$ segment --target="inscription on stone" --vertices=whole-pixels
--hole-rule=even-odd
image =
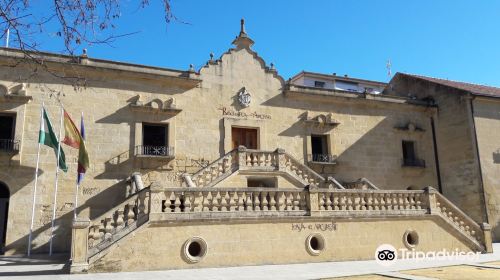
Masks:
[[[82,194],[86,196],[94,195],[98,193],[99,193],[99,188],[97,187],[84,187],[82,190]]]
[[[242,118],[247,118],[266,119],[271,119],[271,115],[267,114],[263,114],[255,112],[256,111],[247,113],[246,112],[236,111],[227,107],[223,107],[218,109],[222,111],[222,115],[225,116],[232,116]]]
[[[328,222],[330,223],[292,223],[291,226],[292,231],[295,231],[300,232],[304,230],[308,230],[310,231],[314,230],[321,231],[336,231],[337,229],[337,224],[333,222]]]

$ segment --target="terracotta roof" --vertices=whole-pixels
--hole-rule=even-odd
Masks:
[[[398,74],[428,81],[434,83],[446,86],[451,87],[471,93],[471,94],[476,95],[494,97],[500,98],[500,88],[496,87],[489,86],[470,83],[455,81],[437,78],[429,77],[418,75],[402,73],[398,73]]]

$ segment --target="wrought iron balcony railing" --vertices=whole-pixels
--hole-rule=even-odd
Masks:
[[[314,163],[320,163],[335,164],[337,159],[337,157],[336,155],[324,154],[309,154],[308,157],[308,161]]]
[[[139,145],[135,147],[135,155],[138,156],[147,156],[166,157],[174,157],[174,147],[162,146],[151,146]]]
[[[412,158],[403,158],[402,161],[402,166],[411,167],[425,167],[425,160]]]
[[[19,140],[9,139],[0,139],[0,151],[13,152],[15,153],[19,151],[19,145],[20,141]]]

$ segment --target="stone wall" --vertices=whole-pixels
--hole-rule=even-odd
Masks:
[[[482,176],[484,187],[489,222],[492,227],[493,240],[500,241],[500,190],[498,187],[500,184],[500,147],[498,139],[500,139],[500,104],[496,99],[486,98],[476,98],[473,100],[474,118],[478,142],[478,146],[481,164]]]
[[[427,99],[432,98],[438,106],[438,110],[435,116],[435,124],[437,147],[443,194],[475,220],[479,222],[485,221],[484,202],[481,184],[481,176],[476,151],[474,132],[469,100],[463,92],[416,79],[395,79],[388,88],[387,93],[406,97],[411,96],[417,99]]]
[[[283,94],[284,82],[275,72],[266,68],[263,60],[250,50],[244,48],[228,51],[220,60],[211,62],[196,75],[200,82],[169,78],[156,74],[141,74],[131,70],[105,70],[91,64],[86,65],[49,63],[51,71],[85,78],[86,86],[74,88],[66,79],[60,79],[42,70],[34,72],[32,67],[21,64],[14,68],[8,66],[9,60],[3,56],[0,60],[0,83],[10,86],[22,82],[26,83],[28,94],[34,99],[25,105],[8,102],[1,102],[1,111],[15,111],[23,125],[15,131],[21,143],[21,153],[13,158],[1,157],[0,181],[6,182],[11,191],[7,239],[7,254],[20,254],[25,253],[30,220],[31,198],[36,160],[40,108],[43,101],[56,131],[59,127],[59,98],[75,122],[79,122],[80,111],[84,113],[91,168],[87,172],[79,193],[79,214],[93,219],[124,200],[128,194],[126,178],[134,171],[141,171],[146,185],[158,180],[169,186],[179,186],[181,173],[193,173],[231,150],[231,126],[259,128],[259,149],[272,150],[280,147],[300,161],[305,162],[310,148],[310,133],[329,134],[331,153],[338,155],[338,164],[316,170],[326,175],[333,175],[341,181],[351,181],[365,176],[381,189],[405,189],[411,185],[418,188],[437,185],[432,149],[432,141],[428,107],[362,99],[326,96],[315,98],[304,97],[292,98]],[[41,152],[39,186],[36,206],[34,252],[46,251],[50,230],[50,219],[55,172],[55,156],[50,148],[43,146]],[[68,173],[60,173],[57,209],[56,252],[68,251],[75,187],[77,150],[64,146],[69,167]],[[143,122],[169,124],[169,146],[175,147],[175,159],[151,159],[134,157],[134,147],[141,144]],[[426,161],[426,168],[401,168],[401,140],[413,139],[417,141],[417,154]],[[302,118],[307,111],[312,116],[331,113],[341,124],[331,129],[309,127]],[[167,103],[174,103],[179,112],[152,109],[148,111],[133,110],[130,104],[158,104],[158,100]],[[243,86],[251,95],[250,107],[244,108],[239,103],[237,97]],[[422,132],[411,132],[394,129],[413,122],[422,128]]]
[[[272,220],[256,222],[191,222],[187,224],[177,223],[139,229],[136,234],[129,235],[99,260],[91,265],[90,271],[97,272],[154,270],[249,265],[301,263],[332,261],[363,260],[373,260],[376,249],[380,244],[389,244],[398,249],[406,248],[403,241],[405,232],[415,230],[418,235],[418,245],[414,248],[419,251],[449,250],[470,251],[468,247],[444,228],[441,223],[426,219],[393,219],[389,218],[360,220],[317,218],[298,218],[291,220]],[[183,256],[183,244],[192,237],[202,238],[207,244],[206,256],[196,263],[189,263]],[[324,239],[324,248],[317,256],[308,253],[306,239],[313,234],[320,234]]]

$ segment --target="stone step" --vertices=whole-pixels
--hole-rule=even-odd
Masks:
[[[29,258],[25,256],[0,256],[0,277],[7,276],[19,276],[42,275],[46,275],[65,274],[69,273],[69,256],[65,254],[57,254],[52,256],[44,255],[33,255]]]

